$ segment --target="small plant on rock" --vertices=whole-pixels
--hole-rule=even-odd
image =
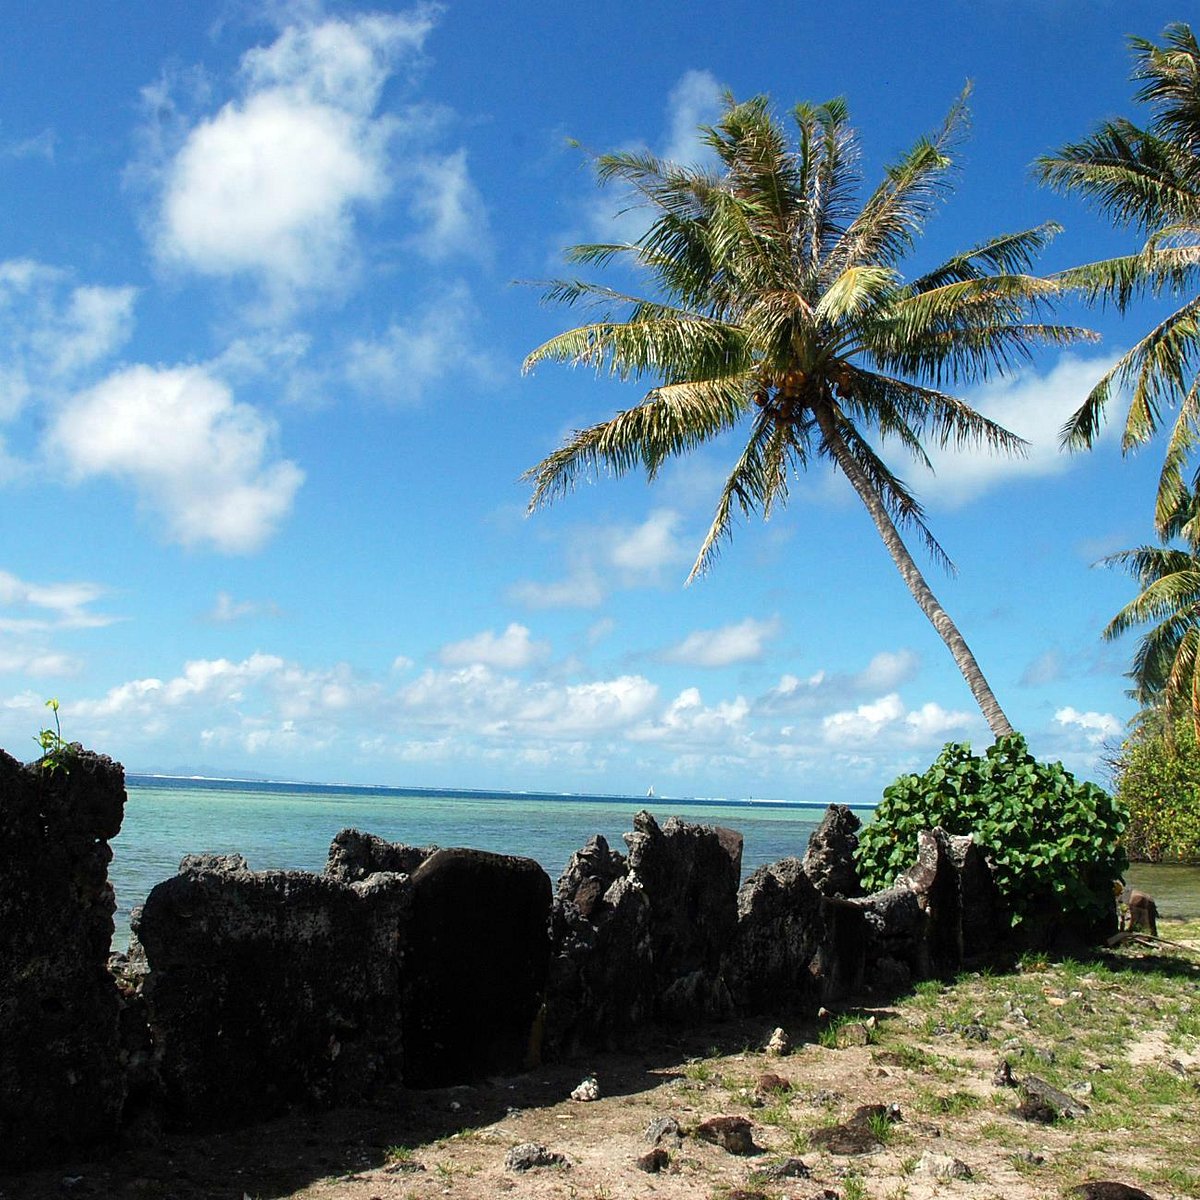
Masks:
[[[41,729],[35,738],[41,749],[40,765],[43,771],[52,773],[61,770],[66,774],[69,770],[69,762],[71,755],[71,745],[62,738],[59,714],[59,702],[55,697],[45,701],[45,706],[50,709],[53,715],[54,727]]]

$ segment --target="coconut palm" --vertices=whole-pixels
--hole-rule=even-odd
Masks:
[[[1200,50],[1188,24],[1167,26],[1161,46],[1141,38],[1130,38],[1135,63],[1132,79],[1142,82],[1136,98],[1150,106],[1151,120],[1144,128],[1122,118],[1100,124],[1089,138],[1039,159],[1035,166],[1042,180],[1060,191],[1080,193],[1119,226],[1136,228],[1146,239],[1138,252],[1077,267],[1058,276],[1093,301],[1112,301],[1121,312],[1142,294],[1169,295],[1182,299],[1182,306],[1155,326],[1107,372],[1063,428],[1064,446],[1088,448],[1098,436],[1114,386],[1131,388],[1122,445],[1126,452],[1148,441],[1164,425],[1164,408],[1179,406],[1167,443],[1156,503],[1156,523],[1164,529],[1183,500],[1186,487],[1184,469],[1200,430],[1200,379],[1195,372],[1200,343]]]
[[[1137,626],[1152,625],[1142,636],[1128,677],[1134,682],[1129,694],[1142,705],[1143,710],[1159,714],[1168,737],[1176,719],[1188,713],[1200,735],[1200,529],[1200,502],[1195,493],[1185,489],[1175,510],[1161,526],[1162,545],[1145,545],[1108,556],[1103,563],[1126,569],[1137,581],[1141,592],[1113,618],[1103,633],[1111,641]]]
[[[789,474],[823,458],[849,479],[915,599],[947,644],[996,737],[1013,731],[961,634],[935,597],[900,534],[911,529],[942,564],[951,565],[926,525],[918,499],[880,455],[883,443],[895,441],[928,468],[925,445],[974,446],[1020,454],[1024,443],[944,388],[974,382],[1027,356],[1033,344],[1071,342],[1080,332],[1031,320],[1031,313],[1054,286],[1026,274],[1031,259],[1058,229],[1049,225],[992,239],[907,282],[899,266],[948,186],[952,148],[966,120],[965,93],[936,135],[919,139],[860,204],[856,141],[843,100],[793,109],[794,143],[763,97],[737,104],[728,96],[722,120],[701,130],[718,167],[681,166],[645,153],[618,153],[598,158],[600,180],[626,184],[649,210],[648,229],[634,242],[579,245],[567,251],[569,260],[589,266],[622,265],[651,283],[646,297],[575,279],[549,285],[548,300],[597,307],[596,319],[553,338],[527,356],[526,371],[546,360],[589,366],[619,378],[652,381],[640,404],[575,434],[525,476],[534,482],[530,510],[570,490],[579,479],[604,468],[617,475],[641,466],[652,479],[666,461],[740,427],[745,441],[726,481],[688,582],[709,567],[730,533],[736,512],[767,516],[787,499]]]

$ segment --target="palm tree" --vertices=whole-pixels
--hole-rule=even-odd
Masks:
[[[1176,718],[1189,713],[1200,736],[1200,528],[1200,497],[1185,489],[1178,506],[1161,527],[1161,545],[1146,545],[1107,556],[1102,563],[1126,569],[1137,581],[1141,592],[1106,626],[1103,636],[1111,641],[1135,626],[1151,624],[1141,641],[1128,674],[1134,685],[1129,694],[1142,705],[1143,713],[1156,713],[1169,740]],[[1169,544],[1175,538],[1182,546]]]
[[[568,260],[592,266],[622,265],[650,280],[652,298],[576,280],[554,282],[545,294],[554,302],[595,305],[598,319],[553,338],[527,356],[526,371],[545,360],[588,366],[620,378],[654,381],[638,405],[574,435],[525,476],[534,482],[531,511],[602,467],[617,475],[641,466],[652,479],[667,461],[742,425],[744,446],[724,486],[688,582],[708,568],[731,531],[735,510],[767,516],[786,500],[789,475],[818,458],[832,462],[854,487],[917,603],[947,644],[996,737],[1013,731],[960,632],[934,596],[899,531],[912,528],[942,565],[952,566],[926,525],[920,503],[872,444],[896,440],[920,463],[930,466],[923,442],[1021,453],[1024,442],[946,390],[1027,357],[1032,344],[1069,342],[1081,332],[1030,321],[1030,313],[1054,287],[1025,273],[1034,254],[1058,231],[1052,224],[995,238],[906,283],[898,266],[948,185],[950,150],[966,118],[965,92],[935,136],[919,139],[860,206],[856,140],[843,100],[794,108],[794,145],[762,96],[741,104],[728,97],[721,121],[701,131],[720,164],[716,169],[681,166],[644,153],[618,153],[598,158],[599,179],[628,185],[650,211],[649,229],[634,242],[574,246]]]
[[[1200,48],[1188,24],[1176,23],[1165,28],[1162,46],[1141,38],[1130,38],[1135,63],[1132,78],[1142,84],[1135,97],[1150,106],[1151,122],[1144,128],[1122,118],[1100,124],[1089,138],[1038,159],[1036,167],[1042,181],[1063,192],[1077,192],[1092,202],[1118,226],[1136,228],[1146,239],[1139,252],[1089,264],[1061,273],[1059,280],[1078,289],[1091,301],[1112,301],[1122,312],[1141,294],[1182,297],[1182,306],[1155,326],[1106,373],[1062,430],[1064,447],[1089,448],[1098,435],[1114,385],[1133,388],[1121,446],[1126,452],[1150,440],[1164,423],[1163,407],[1179,406],[1169,437],[1156,500],[1156,525],[1164,530],[1186,495],[1183,471],[1200,431],[1200,380],[1195,371],[1200,349],[1200,65]]]

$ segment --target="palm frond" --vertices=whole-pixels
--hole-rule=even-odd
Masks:
[[[530,512],[573,489],[579,481],[604,469],[617,476],[641,466],[652,478],[666,459],[686,453],[735,425],[749,405],[746,392],[753,381],[745,378],[732,378],[711,382],[662,385],[649,393],[639,405],[586,429],[576,431],[565,443],[522,477],[535,483],[529,506]]]

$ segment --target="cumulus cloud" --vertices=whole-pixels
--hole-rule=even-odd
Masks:
[[[356,221],[400,185],[422,230],[413,243],[432,259],[481,246],[486,218],[462,151],[438,152],[414,146],[428,125],[416,115],[407,124],[400,116],[377,113],[385,85],[403,65],[417,60],[439,10],[428,4],[403,13],[305,19],[294,15],[273,43],[247,51],[241,62],[242,94],[184,130],[181,142],[159,166],[155,247],[161,260],[204,276],[226,277],[244,275],[260,280],[276,303],[289,304],[299,292],[335,285],[356,264]],[[160,88],[147,92],[147,103],[161,109]],[[406,155],[395,156],[394,143],[407,136]]]
[[[481,665],[505,670],[522,669],[547,657],[550,651],[549,644],[532,640],[529,628],[513,622],[499,635],[489,630],[442,648],[439,656],[442,662],[451,666]]]
[[[687,665],[707,667],[723,667],[740,663],[757,661],[762,658],[766,644],[778,635],[781,626],[778,618],[763,620],[748,618],[740,622],[710,630],[695,631],[663,655],[667,660]]]
[[[508,589],[508,595],[515,602],[534,609],[577,608],[594,608],[599,606],[608,594],[597,572],[590,566],[582,565],[578,570],[561,579],[548,581],[525,580],[517,582]]]
[[[75,396],[63,406],[49,430],[45,447],[77,481],[110,474],[132,485],[144,507],[163,522],[168,539],[186,545],[207,544],[223,552],[244,553],[261,547],[289,511],[304,474],[295,463],[278,457],[274,447],[275,425],[251,406],[236,401],[226,385],[198,367],[155,368],[141,365],[122,370]]]
[[[950,505],[964,504],[1013,479],[1043,477],[1062,473],[1069,469],[1074,457],[1058,450],[1059,429],[1082,402],[1112,361],[1111,356],[1084,358],[1065,353],[1045,376],[1030,369],[989,384],[967,397],[975,408],[1030,443],[1024,458],[993,455],[980,450],[929,449],[936,475],[921,479],[919,489],[923,495]],[[1117,429],[1110,423],[1101,435],[1106,439],[1115,436]]]
[[[867,744],[882,739],[894,740],[913,745],[931,744],[941,740],[951,731],[969,729],[978,723],[979,718],[973,714],[948,710],[933,702],[928,702],[916,710],[909,710],[896,692],[853,708],[829,714],[822,719],[822,731],[826,743],[841,746]]]
[[[1121,722],[1114,714],[1091,711],[1082,712],[1070,706],[1065,706],[1055,711],[1054,719],[1063,728],[1081,731],[1090,746],[1099,746],[1108,739],[1119,736],[1123,727]]]

